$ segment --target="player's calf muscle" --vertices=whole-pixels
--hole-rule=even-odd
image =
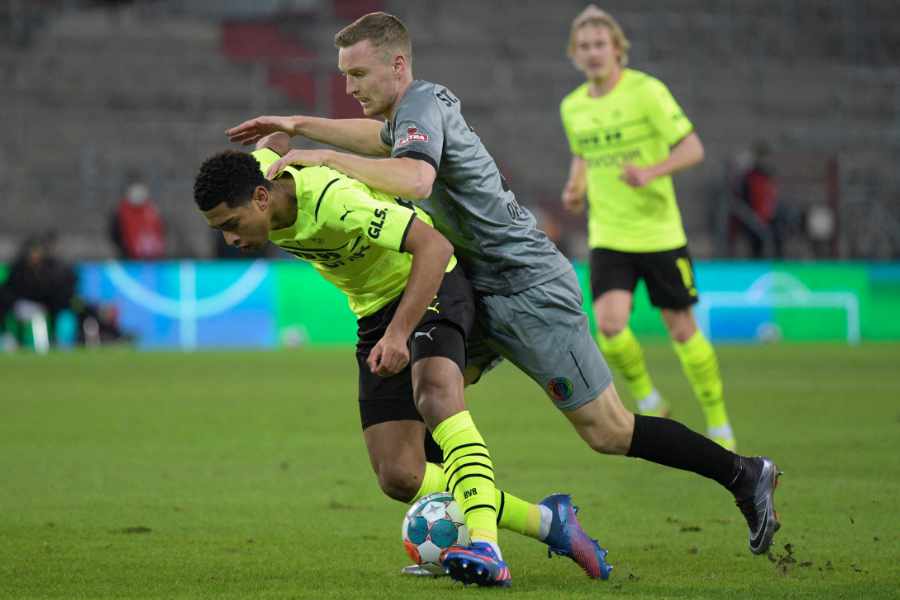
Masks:
[[[611,385],[593,401],[573,411],[565,413],[576,430],[585,442],[595,451],[606,454],[625,454],[629,451],[634,425],[634,416],[623,407]]]

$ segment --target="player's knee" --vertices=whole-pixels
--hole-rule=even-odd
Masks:
[[[416,377],[414,388],[415,403],[420,413],[430,415],[435,412],[433,408],[439,404],[449,404],[450,399],[455,397],[454,382],[437,375],[429,374]]]
[[[597,322],[598,329],[604,337],[609,338],[616,336],[624,330],[626,323],[615,319],[602,319]]]
[[[664,321],[669,331],[671,338],[676,342],[683,343],[689,340],[697,332],[697,326],[690,309],[675,310],[671,309],[664,309],[662,312]]]
[[[393,499],[403,502],[409,502],[416,494],[421,484],[420,478],[417,472],[403,465],[389,464],[380,465],[377,472],[378,482],[380,487],[384,494]]]

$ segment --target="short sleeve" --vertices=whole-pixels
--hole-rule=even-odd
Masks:
[[[577,142],[577,138],[573,133],[571,129],[571,125],[567,117],[567,113],[565,103],[562,103],[560,109],[560,113],[563,127],[568,143],[570,151],[574,156],[581,156],[581,149]]]
[[[390,122],[386,120],[383,125],[380,131],[380,140],[385,146],[389,147],[393,147],[393,138],[392,133],[390,127]]]
[[[430,163],[437,171],[441,161],[444,138],[443,117],[437,103],[437,97],[427,92],[422,92],[402,104],[399,108],[394,120],[391,156],[416,158]],[[441,94],[447,91],[441,89]]]
[[[679,142],[693,131],[693,126],[666,86],[658,80],[652,79],[648,83],[643,98],[643,102],[649,118],[653,126],[662,137],[665,142],[671,146]]]
[[[318,219],[324,226],[354,235],[364,235],[372,244],[396,251],[401,251],[407,234],[415,215],[414,211],[399,204],[377,199],[355,187],[339,187],[330,193]]]
[[[262,173],[266,174],[270,166],[280,159],[280,156],[272,150],[268,148],[262,148],[251,152],[252,156],[257,159],[260,165]]]

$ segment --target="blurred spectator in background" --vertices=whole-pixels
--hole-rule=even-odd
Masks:
[[[165,257],[166,247],[164,224],[157,208],[149,195],[149,188],[140,178],[132,177],[130,182],[111,219],[111,238],[117,248],[120,258],[130,260],[153,260]]]
[[[770,245],[775,258],[784,259],[783,242],[782,211],[779,205],[778,184],[769,146],[765,141],[759,141],[753,147],[753,161],[749,169],[739,178],[738,192],[741,203],[734,212],[734,232],[744,234],[750,242],[752,258],[759,259],[767,255],[766,246]]]
[[[27,323],[32,325],[32,335],[36,348],[40,345],[50,346],[55,342],[57,318],[63,310],[71,311],[78,323],[76,342],[83,344],[97,344],[110,341],[127,341],[131,338],[121,332],[116,322],[117,315],[114,308],[100,307],[89,304],[76,294],[77,274],[73,267],[58,258],[56,251],[57,236],[55,231],[27,238],[10,267],[8,276],[0,288],[0,334],[5,349],[13,348],[23,340],[23,325]],[[40,323],[40,327],[34,328],[35,323]]]

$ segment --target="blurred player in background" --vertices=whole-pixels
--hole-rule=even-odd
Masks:
[[[356,155],[327,149],[290,151],[270,168],[270,175],[291,164],[326,165],[387,193],[416,201],[432,218],[435,227],[449,239],[476,292],[476,319],[482,335],[469,340],[466,380],[471,382],[503,356],[538,383],[589,446],[600,453],[626,455],[686,470],[711,478],[733,493],[750,529],[749,543],[752,553],[765,553],[778,526],[773,497],[778,470],[767,457],[741,457],[676,422],[662,418],[632,414],[624,408],[611,381],[611,375],[590,333],[578,281],[571,264],[536,226],[533,214],[520,206],[489,153],[462,116],[459,99],[443,86],[412,78],[412,44],[405,26],[397,17],[383,13],[368,13],[335,36],[339,67],[346,77],[346,91],[360,102],[366,116],[386,118],[384,123],[373,119],[331,119],[303,116],[254,118],[227,131],[232,141],[251,144],[276,131],[338,146]],[[444,564],[456,579],[470,557],[449,552]],[[555,509],[574,519],[574,510],[569,500],[561,497]]]
[[[270,242],[308,263],[346,295],[358,321],[359,405],[363,431],[373,469],[386,496],[409,503],[436,491],[449,490],[464,511],[473,546],[456,550],[464,556],[487,546],[496,560],[479,565],[477,555],[467,570],[468,578],[481,585],[508,586],[512,580],[497,544],[497,525],[544,541],[552,547],[585,547],[590,554],[598,545],[579,528],[577,518],[569,523],[551,510],[555,494],[536,506],[495,488],[493,463],[487,447],[465,407],[463,393],[467,336],[473,323],[474,301],[470,285],[457,265],[450,243],[430,226],[431,220],[426,213],[328,168],[285,168],[273,182],[263,175],[280,156],[267,146],[249,154],[230,151],[211,156],[202,166],[195,182],[195,201],[213,229],[220,230],[228,244],[255,251]],[[439,447],[422,451],[426,423]],[[591,564],[597,576],[609,576],[602,555]],[[280,145],[270,138],[262,143]]]
[[[610,364],[622,374],[641,414],[667,417],[670,408],[655,387],[647,369],[641,347],[628,325],[636,283],[643,278],[652,304],[660,309],[682,367],[704,412],[709,437],[728,449],[735,449],[736,443],[725,408],[722,382],[714,348],[698,328],[691,307],[699,300],[686,238],[675,196],[671,174],[702,162],[704,155],[702,143],[664,83],[639,71],[626,68],[630,43],[617,22],[608,14],[591,4],[572,23],[568,54],[588,80],[563,99],[560,112],[572,155],[569,177],[561,196],[565,208],[578,214],[584,211],[587,193],[591,283],[594,313],[598,327],[597,341]]]

